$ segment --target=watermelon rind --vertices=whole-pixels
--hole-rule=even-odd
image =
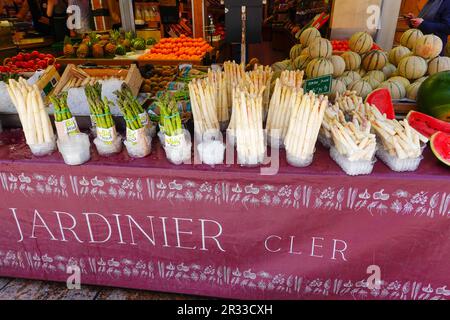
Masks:
[[[418,92],[417,99],[418,111],[427,114],[444,121],[450,122],[450,71],[444,71],[433,75],[423,82]]]
[[[450,166],[450,134],[442,132],[436,132],[431,138],[430,142],[431,148],[434,154],[440,161],[448,166]]]

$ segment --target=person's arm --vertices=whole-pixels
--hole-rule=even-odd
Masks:
[[[17,14],[17,18],[20,20],[24,19],[27,14],[28,14],[29,10],[29,8],[28,1],[24,1],[22,4],[22,6]]]
[[[54,10],[54,8],[58,2],[58,0],[48,0],[47,3],[47,11],[46,13],[48,17],[52,17]]]
[[[425,20],[419,25],[419,29],[425,33],[427,34],[436,33],[445,34],[449,35],[450,33],[450,1],[446,1],[442,9],[443,11],[441,20],[438,22],[427,21]]]
[[[119,14],[116,10],[117,7],[115,1],[117,0],[108,0],[108,6],[111,17],[114,23],[119,23],[121,22],[120,13]]]

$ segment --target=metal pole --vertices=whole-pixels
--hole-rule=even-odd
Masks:
[[[135,23],[134,16],[133,1],[129,0],[119,0],[119,2],[121,17],[122,29],[127,32],[131,31],[135,33]]]
[[[242,26],[241,45],[241,64],[247,65],[246,64],[246,6],[241,6],[241,18]]]

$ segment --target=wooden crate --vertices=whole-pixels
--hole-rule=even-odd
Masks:
[[[129,86],[135,96],[138,94],[143,81],[142,77],[139,70],[135,64],[130,65],[129,69],[117,68],[81,68],[71,64],[67,66],[67,67],[54,91],[55,94],[59,94],[63,89],[69,80],[73,78],[82,79],[89,77],[123,77],[125,78],[124,82]]]

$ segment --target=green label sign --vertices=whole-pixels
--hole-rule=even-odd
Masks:
[[[305,92],[309,92],[312,91],[317,94],[327,94],[331,92],[332,82],[332,75],[327,75],[320,77],[306,80],[304,87]]]

